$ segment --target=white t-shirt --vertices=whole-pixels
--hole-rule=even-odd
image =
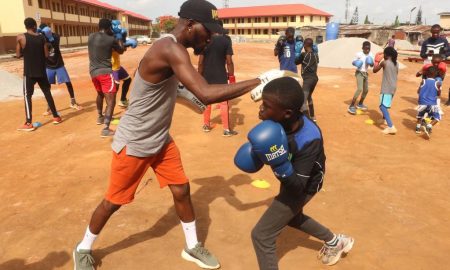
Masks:
[[[363,66],[362,64],[361,68],[357,68],[357,70],[363,72],[367,72],[369,65],[366,64],[366,58],[369,56],[371,56],[373,60],[374,58],[374,57],[372,53],[370,52],[366,55],[361,51],[357,53],[354,60],[361,60],[363,62]]]

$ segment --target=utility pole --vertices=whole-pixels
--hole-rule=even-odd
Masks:
[[[228,8],[229,6],[229,0],[223,0],[223,6],[224,8]]]
[[[348,16],[350,5],[350,0],[346,0],[345,7],[345,22],[348,23]]]

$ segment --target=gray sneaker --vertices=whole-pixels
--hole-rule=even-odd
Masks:
[[[101,137],[105,138],[106,137],[112,137],[115,133],[115,131],[108,128],[104,128],[101,132]]]
[[[196,263],[199,267],[206,269],[216,269],[220,268],[220,265],[216,257],[212,255],[199,241],[194,248],[190,249],[185,248],[182,252],[181,254],[182,258],[188,261]]]
[[[75,270],[94,270],[94,264],[95,262],[90,250],[85,250],[82,249],[78,251],[77,250],[78,243],[73,251],[74,269]]]
[[[338,243],[334,246],[330,246],[326,244],[325,244],[319,252],[318,259],[320,259],[321,260],[323,264],[331,266],[337,263],[341,257],[342,253],[348,253],[352,248],[354,243],[354,239],[350,237],[345,235],[340,234],[336,236],[338,237]]]
[[[101,125],[104,124],[104,116],[99,116],[97,119],[97,125]]]
[[[221,136],[228,137],[233,136],[238,134],[239,133],[233,130],[226,129],[223,131],[223,135]]]

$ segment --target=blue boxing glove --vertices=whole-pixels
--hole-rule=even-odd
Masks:
[[[363,62],[359,59],[355,60],[352,62],[352,65],[358,68],[358,69],[362,67],[363,66]]]
[[[253,128],[248,135],[248,139],[251,144],[253,151],[260,160],[265,164],[270,165],[277,178],[281,180],[292,175],[294,171],[292,164],[289,159],[288,142],[287,137],[281,125],[280,124],[270,120],[265,120]]]
[[[48,26],[46,27],[41,30],[41,33],[43,33],[45,37],[50,43],[54,41],[53,32],[52,34],[51,28],[49,28]]]
[[[132,38],[129,38],[129,40],[128,38],[124,44],[125,47],[129,47],[133,48],[133,49],[137,47],[137,43],[138,44],[136,40]]]
[[[302,36],[297,36],[295,40],[295,58],[298,59],[300,57],[302,49],[303,49],[304,45],[303,41],[301,37]]]
[[[312,49],[314,53],[319,53],[318,46],[315,44],[313,44]]]
[[[119,40],[124,38],[123,37],[121,23],[119,20],[113,20],[111,21],[112,25],[111,27],[113,34],[114,32],[114,37]]]
[[[234,158],[234,162],[237,167],[241,170],[248,173],[254,173],[258,171],[262,168],[264,164],[262,162],[256,155],[252,150],[252,145],[248,142],[247,142],[240,147],[236,154]]]
[[[374,60],[370,55],[366,57],[366,61],[365,61],[367,65],[372,66],[373,68],[374,64]]]

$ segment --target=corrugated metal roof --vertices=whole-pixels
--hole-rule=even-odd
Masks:
[[[227,8],[223,8],[218,10],[219,18],[227,18],[248,17],[271,16],[294,15],[316,15],[330,17],[334,15],[328,13],[306,5],[302,4],[287,4],[285,5],[278,5],[256,6],[245,7]]]
[[[431,26],[425,25],[413,25],[409,26],[405,25],[404,26],[400,26],[394,29],[401,30],[402,30],[407,33],[410,32],[414,32],[421,33],[426,32],[431,30]]]

